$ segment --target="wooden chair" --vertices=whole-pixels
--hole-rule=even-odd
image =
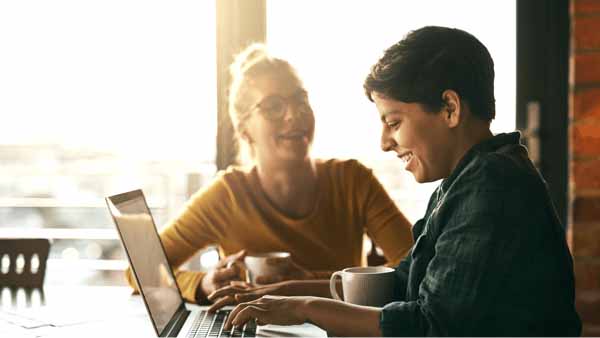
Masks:
[[[31,288],[42,288],[46,269],[46,262],[49,254],[50,246],[50,241],[47,239],[0,239],[0,286]]]

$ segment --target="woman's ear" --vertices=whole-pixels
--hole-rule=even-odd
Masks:
[[[455,128],[460,122],[462,118],[462,114],[460,96],[453,90],[445,90],[442,94],[442,99],[444,103],[442,110],[445,120],[449,128]]]
[[[241,131],[239,132],[241,133],[239,133],[242,140],[243,140],[249,144],[252,144],[252,140],[253,141],[249,133],[245,130]]]
[[[252,139],[248,133],[246,132],[240,132],[240,138],[245,141],[249,144],[253,143],[252,142]]]

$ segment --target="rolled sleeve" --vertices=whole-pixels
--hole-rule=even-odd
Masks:
[[[422,336],[426,326],[423,322],[424,317],[417,301],[412,302],[395,302],[388,304],[382,309],[380,319],[380,328],[383,336]]]

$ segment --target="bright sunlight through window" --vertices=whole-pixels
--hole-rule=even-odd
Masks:
[[[178,1],[174,2],[129,0],[88,1],[58,0],[54,1],[3,1],[0,5],[0,110],[4,119],[0,126],[0,144],[59,144],[70,147],[88,147],[124,154],[129,158],[152,159],[213,159],[215,152],[216,117],[214,1]]]
[[[214,174],[217,123],[216,100],[216,42],[215,1],[164,1],[120,0],[92,1],[60,0],[52,1],[26,0],[0,2],[0,129],[0,237],[36,237],[53,239],[46,279],[50,284],[67,280],[71,283],[124,284],[122,271],[127,264],[112,221],[107,214],[105,196],[140,188],[147,194],[150,207],[160,229],[190,195],[204,185]]]
[[[398,41],[411,30],[430,25],[456,27],[472,33],[487,46],[495,62],[495,85],[497,116],[492,125],[493,133],[508,132],[515,130],[516,89],[516,1],[476,1],[466,0],[446,1],[432,0],[410,1],[348,1],[334,0],[324,1],[308,0],[295,2],[267,0],[267,43],[274,52],[291,61],[297,68],[307,87],[316,118],[316,128],[313,154],[319,157],[345,157],[358,158],[373,169],[412,222],[422,217],[430,194],[437,184],[417,185],[410,174],[405,171],[397,158],[380,150],[380,124],[375,107],[364,95],[362,85],[371,65],[375,63],[386,48]]]

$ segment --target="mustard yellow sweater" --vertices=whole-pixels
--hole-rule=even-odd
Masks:
[[[212,183],[192,196],[183,209],[161,232],[160,236],[168,258],[174,269],[184,299],[193,302],[204,272],[176,270],[177,268],[200,250],[210,245],[217,245],[222,257],[245,249],[249,252],[289,251],[294,261],[323,278],[328,278],[333,271],[362,264],[363,250],[363,233],[367,233],[382,250],[390,265],[396,265],[408,252],[412,244],[411,226],[388,195],[371,171],[355,160],[317,160],[316,164],[318,179],[319,193],[312,211],[306,217],[299,219],[287,216],[276,208],[266,197],[254,175],[256,168],[244,169],[233,167],[219,173]],[[129,268],[126,274],[129,284],[136,287]]]

